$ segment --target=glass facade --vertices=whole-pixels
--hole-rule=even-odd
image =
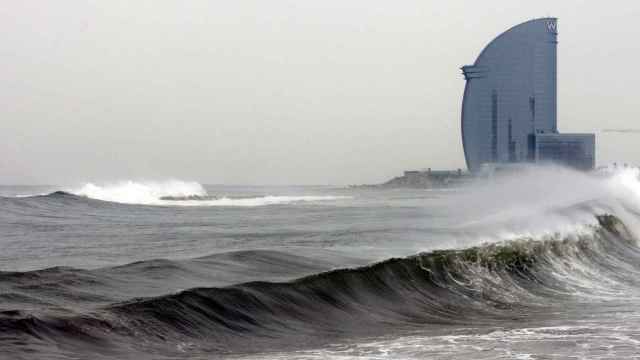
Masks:
[[[469,170],[478,171],[483,164],[516,163],[538,161],[537,151],[554,151],[536,148],[536,137],[540,134],[558,134],[557,119],[557,18],[542,18],[525,22],[515,26],[498,36],[484,48],[474,63],[461,68],[466,81],[462,106],[462,137],[465,157]],[[573,150],[561,150],[580,158],[589,156],[576,154],[579,149],[585,149],[589,146],[584,144],[574,147],[564,144]],[[553,146],[544,139],[544,146]]]
[[[536,144],[535,149],[536,162],[543,163],[549,162],[564,165],[581,170],[589,170],[594,168],[595,164],[595,135],[591,134],[540,134],[535,137]]]

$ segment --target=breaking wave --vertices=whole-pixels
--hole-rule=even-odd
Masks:
[[[149,358],[176,357],[249,352],[312,346],[351,336],[373,336],[396,333],[403,329],[460,328],[477,327],[508,328],[523,321],[565,320],[571,310],[577,319],[604,303],[614,307],[622,301],[637,303],[640,299],[640,249],[637,236],[640,196],[637,168],[610,174],[589,176],[551,170],[553,182],[541,181],[541,172],[490,183],[476,191],[461,191],[461,198],[453,197],[457,214],[456,224],[474,235],[473,241],[444,244],[440,249],[391,259],[365,266],[324,271],[333,268],[284,253],[245,252],[232,255],[242,260],[219,259],[221,266],[208,267],[201,261],[150,260],[118,267],[89,270],[56,268],[25,272],[0,272],[0,336],[16,344],[39,344],[48,351],[59,348],[75,356],[78,349],[91,353],[142,354]],[[101,200],[159,205],[257,206],[298,201],[313,201],[337,197],[290,196],[225,199],[209,194],[198,183],[183,183],[174,188],[158,186],[83,187],[84,192],[56,192],[34,200],[64,205],[102,196]],[[282,277],[271,281],[229,282],[219,287],[208,278],[215,271],[238,271],[228,264],[237,263],[241,268],[250,263],[299,269],[301,278]],[[168,282],[183,279],[178,291],[152,282]],[[125,189],[137,189],[138,193],[126,199]],[[31,202],[21,199],[10,201],[31,206]],[[147,286],[162,292],[145,291]]]
[[[453,325],[487,325],[498,326],[527,318],[543,319],[565,309],[567,305],[611,300],[629,295],[628,288],[637,288],[640,271],[640,249],[634,236],[620,219],[611,215],[601,215],[588,233],[579,233],[566,237],[524,238],[461,249],[438,250],[403,258],[394,258],[368,266],[324,272],[287,282],[252,282],[223,287],[195,288],[151,298],[137,298],[104,306],[88,314],[45,317],[10,309],[0,312],[0,332],[17,337],[31,337],[64,345],[66,338],[104,348],[135,347],[138,342],[163,348],[187,344],[192,352],[262,351],[266,348],[285,348],[299,340],[306,342],[349,335],[374,335],[393,328]],[[0,273],[0,282],[12,282],[43,275],[39,272]],[[167,261],[153,263],[154,268],[175,265]],[[46,290],[52,291],[48,281]]]
[[[69,191],[73,194],[99,200],[122,203],[133,204],[140,204],[153,205],[162,203],[162,198],[171,197],[176,197],[187,198],[193,196],[203,197],[208,194],[202,185],[196,182],[189,182],[174,180],[161,182],[140,182],[128,181],[115,183],[107,185],[97,185],[93,183],[87,183],[78,189]]]
[[[319,195],[269,195],[248,197],[230,197],[223,195],[210,195],[202,185],[196,182],[190,182],[174,180],[159,182],[143,182],[127,181],[101,185],[89,183],[75,189],[60,191],[42,195],[20,195],[14,197],[22,198],[49,196],[53,197],[63,195],[76,196],[115,203],[128,204],[173,206],[200,206],[251,207],[286,204],[301,202],[313,202],[337,200],[351,198],[347,196]]]

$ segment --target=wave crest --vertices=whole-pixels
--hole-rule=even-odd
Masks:
[[[369,335],[385,327],[472,324],[489,324],[498,326],[533,315],[543,318],[565,308],[562,304],[614,299],[624,295],[623,290],[638,283],[640,250],[632,233],[620,219],[607,215],[597,217],[598,225],[593,225],[590,234],[577,234],[572,237],[527,238],[460,249],[439,250],[403,258],[394,258],[368,266],[328,271],[286,282],[250,282],[223,287],[195,288],[151,298],[136,298],[106,306],[88,315],[41,318],[17,311],[0,313],[0,330],[11,334],[59,339],[79,334],[90,342],[97,343],[110,339],[119,344],[143,339],[162,343],[188,341],[212,351],[261,350],[261,339],[268,339],[267,346],[281,345],[310,340],[304,334]]]
[[[348,196],[318,195],[270,195],[250,197],[231,197],[210,195],[202,185],[196,182],[174,180],[159,182],[144,182],[126,181],[103,185],[97,185],[93,183],[88,183],[77,189],[68,191],[58,191],[49,195],[58,195],[62,193],[66,193],[98,200],[126,204],[177,206],[215,206],[238,207],[251,207],[307,202],[327,201],[352,198]]]
[[[166,197],[175,197],[206,196],[207,192],[202,185],[196,182],[190,182],[174,180],[159,182],[141,182],[127,181],[104,185],[97,185],[93,183],[88,183],[76,190],[70,191],[73,194],[99,200],[122,203],[133,204],[148,204],[150,205],[159,204],[161,198]]]

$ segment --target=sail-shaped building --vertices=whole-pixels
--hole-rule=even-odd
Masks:
[[[585,170],[593,168],[595,164],[595,136],[591,134],[559,134],[557,123],[557,45],[558,27],[556,18],[542,18],[528,21],[513,27],[497,37],[484,48],[473,64],[461,67],[466,83],[462,106],[462,137],[465,157],[470,172],[478,171],[486,164],[498,164],[532,162],[553,162]]]

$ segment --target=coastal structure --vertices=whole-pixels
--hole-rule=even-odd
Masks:
[[[433,170],[429,168],[425,170],[420,170],[404,171],[403,176],[396,177],[381,185],[384,187],[395,188],[435,188],[446,187],[458,184],[468,179],[469,175],[461,169],[453,170]]]
[[[385,188],[389,189],[400,188],[435,188],[456,187],[461,186],[472,179],[471,174],[461,169],[451,170],[434,170],[428,168],[421,170],[410,170],[404,171],[404,175],[395,177],[390,180],[380,184],[370,185],[351,185],[352,188]]]
[[[466,162],[470,171],[477,172],[488,165],[499,166],[503,164],[533,162],[552,162],[583,170],[589,170],[595,167],[595,134],[559,134],[557,123],[557,45],[558,27],[556,18],[540,18],[522,23],[499,35],[484,48],[474,63],[461,68],[466,82],[462,106],[462,138]]]

